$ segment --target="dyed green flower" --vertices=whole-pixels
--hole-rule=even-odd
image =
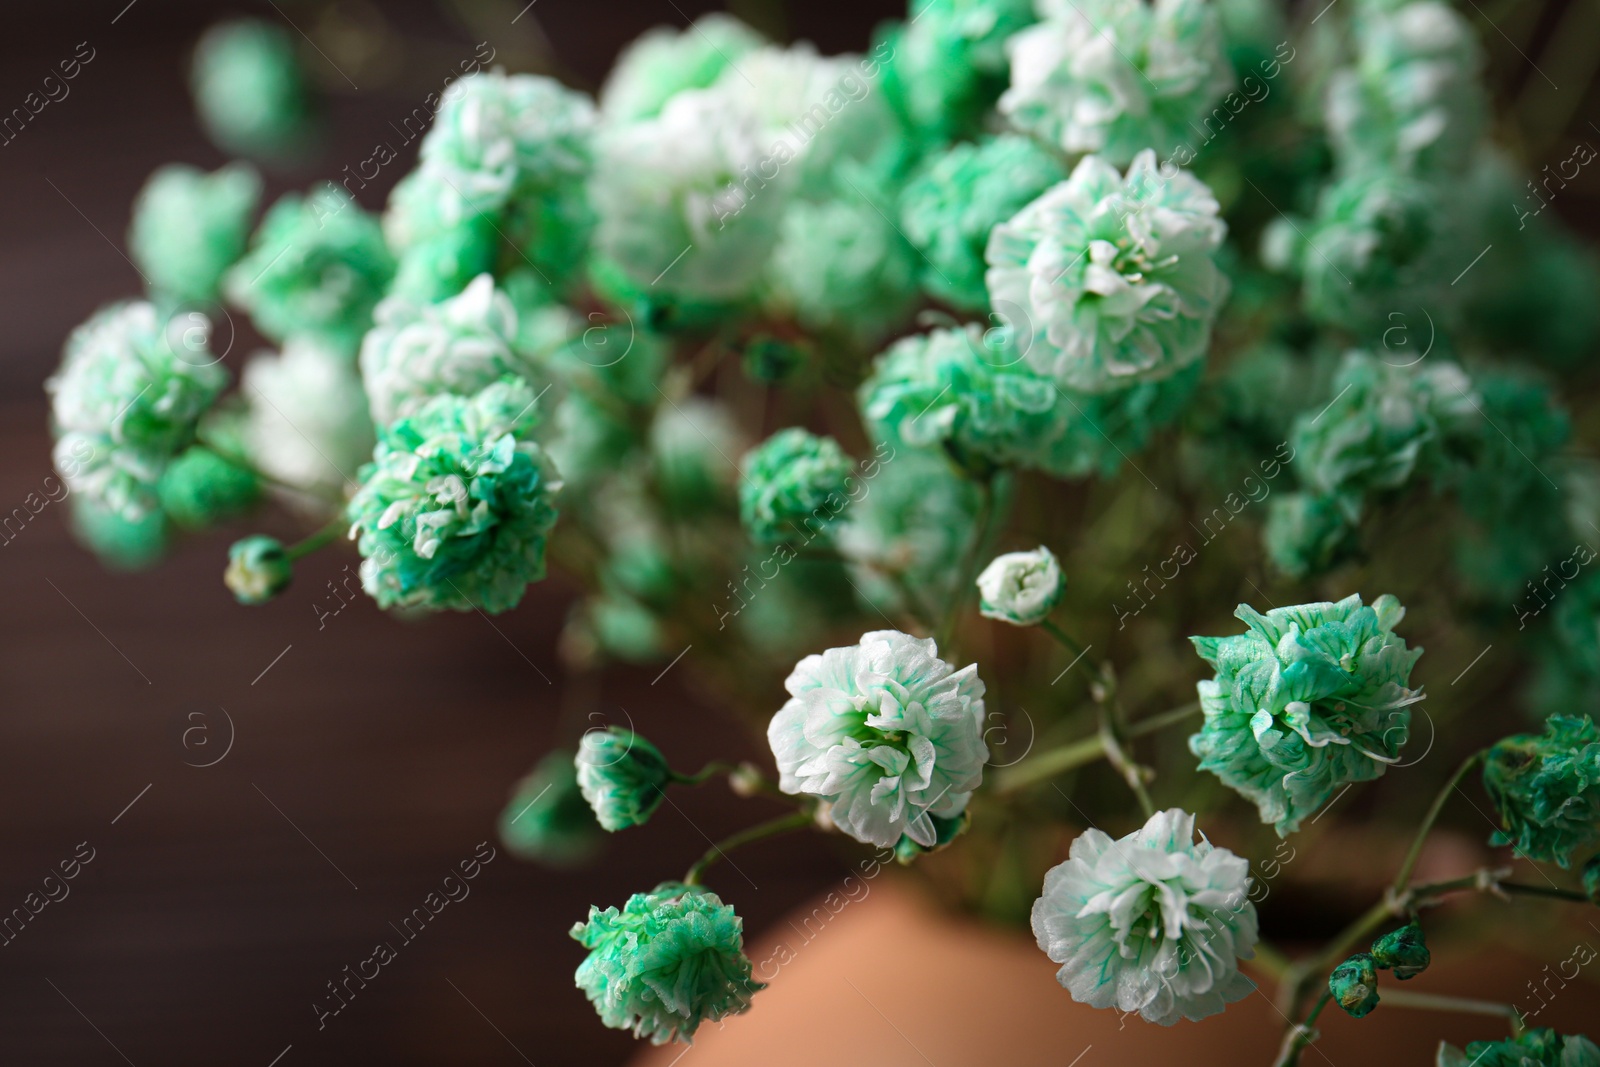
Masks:
[[[1034,370],[1010,342],[1004,327],[986,331],[971,324],[903,338],[880,356],[857,398],[864,416],[881,438],[915,447],[940,445],[965,469],[979,475],[1006,466],[1040,469],[1064,478],[1111,474],[1132,454],[1142,450],[1155,430],[1181,413],[1201,376],[1198,364],[1169,378],[1091,394],[1063,387]]]
[[[1006,134],[977,143],[961,142],[931,156],[901,192],[899,218],[906,237],[924,258],[917,263],[923,288],[933,296],[967,312],[988,308],[984,254],[991,231],[1068,175],[1059,159],[1025,136]]]
[[[1282,572],[1297,579],[1324,572],[1354,556],[1359,545],[1358,530],[1350,515],[1351,510],[1359,508],[1354,502],[1305,492],[1292,492],[1273,496],[1268,502],[1263,537],[1269,559]]]
[[[873,56],[882,58],[882,91],[903,124],[923,141],[938,144],[975,131],[1005,86],[1008,67],[1005,46],[1007,39],[1036,20],[1031,0],[922,0],[908,4],[909,23],[885,25],[876,35]]]
[[[666,651],[664,641],[665,630],[659,618],[648,607],[626,594],[610,593],[591,599],[584,604],[582,615],[589,636],[601,651],[624,662],[643,664],[655,661]]]
[[[1302,485],[1320,496],[1338,500],[1352,522],[1359,518],[1363,497],[1403,487],[1419,476],[1443,473],[1446,446],[1451,438],[1475,436],[1483,431],[1478,397],[1468,376],[1453,363],[1433,359],[1399,367],[1362,351],[1347,352],[1333,383],[1334,399],[1319,411],[1307,410],[1297,419],[1291,435],[1295,453],[1294,465]]]
[[[782,792],[825,800],[832,823],[857,840],[887,848],[906,836],[926,848],[938,842],[933,819],[959,817],[980,782],[989,753],[982,735],[984,685],[972,664],[958,670],[939,658],[935,642],[891,630],[865,633],[858,644],[802,658],[784,684],[791,697],[768,724],[768,739],[777,762]]]
[[[1379,1003],[1379,992],[1374,957],[1367,953],[1360,953],[1351,956],[1338,965],[1331,973],[1328,980],[1328,988],[1335,1002],[1349,1015],[1360,1018],[1370,1013]]]
[[[546,755],[533,770],[516,784],[499,820],[499,837],[506,848],[515,856],[562,868],[580,865],[596,852],[604,836],[578,786],[572,752],[556,750]]]
[[[1157,171],[1154,152],[1139,153],[1124,177],[1097,156],[1084,157],[1067,181],[1053,187],[991,233],[986,256],[990,269],[986,277],[992,305],[1016,334],[1018,345],[1035,368],[1067,387],[1095,392],[1169,376],[1206,355],[1212,324],[1229,288],[1213,257],[1227,232],[1209,188],[1192,176],[1176,169]]]
[[[1247,895],[1250,882],[1248,861],[1195,835],[1195,816],[1176,808],[1154,813],[1142,828],[1116,841],[1098,829],[1089,829],[1073,841],[1068,859],[1047,872],[1041,895],[1032,908],[1032,928],[1041,949],[1060,966],[1056,979],[1079,1003],[1141,1015],[1145,1020],[1168,1027],[1181,1019],[1197,1020],[1216,1014],[1253,992],[1256,985],[1238,971],[1238,958],[1252,959],[1258,934],[1256,910]]]
[[[169,164],[154,172],[137,195],[128,237],[129,254],[149,283],[153,295],[169,301],[214,303],[218,299],[222,275],[246,250],[251,220],[261,196],[261,177],[249,165],[234,163],[209,174],[181,164]]]
[[[247,310],[259,331],[278,343],[295,334],[312,334],[353,350],[371,321],[372,310],[382,296],[395,270],[378,221],[358,207],[345,191],[330,184],[307,199],[290,193],[274,203],[254,238],[250,252],[225,274],[223,285],[230,302]]]
[[[577,783],[600,825],[612,832],[645,823],[665,798],[665,787],[674,777],[659,749],[642,736],[620,727],[609,727],[604,730],[590,730],[584,734],[575,759]]]
[[[530,434],[539,420],[534,390],[519,378],[492,384],[470,398],[442,395],[427,402],[418,412],[380,430],[378,444],[345,511],[362,555],[362,586],[382,606],[503,612],[517,605],[529,584],[545,577],[545,541],[558,516],[552,499],[561,486],[553,468]]]
[[[1274,609],[1264,615],[1241,603],[1234,614],[1249,627],[1245,634],[1221,638],[1191,637],[1197,651],[1218,673],[1197,686],[1205,719],[1201,730],[1190,738],[1190,750],[1200,758],[1200,766],[1258,805],[1262,819],[1286,837],[1346,783],[1375,779],[1395,760],[1409,733],[1410,705],[1424,698],[1420,690],[1408,688],[1410,673],[1422,649],[1410,649],[1393,631],[1406,612],[1392,595],[1382,595],[1369,608],[1355,594],[1337,603],[1322,602]]]
[[[434,304],[418,304],[398,296],[386,299],[374,310],[374,325],[362,341],[360,360],[362,376],[374,421],[384,424],[414,412],[433,397],[443,394],[469,395],[509,375],[533,381],[540,376],[515,346],[518,314],[507,296],[495,288],[492,276],[483,273],[456,297]]]
[[[904,593],[884,576],[885,571],[896,572],[931,603],[942,603],[957,595],[961,574],[960,564],[979,508],[979,491],[972,479],[964,476],[939,452],[886,442],[879,445],[873,458],[862,462],[860,477],[868,487],[862,499],[848,507],[835,536],[842,555],[862,563],[852,569],[851,579],[866,609],[906,608],[902,601]]]
[[[893,197],[859,171],[857,177],[846,180],[837,197],[818,202],[802,201],[791,205],[781,222],[780,237],[769,264],[770,303],[791,311],[795,319],[810,330],[841,335],[862,346],[871,345],[906,324],[918,299],[918,273],[924,262],[892,221]],[[841,174],[857,169],[842,165]]]
[[[743,949],[742,920],[710,890],[668,881],[649,893],[633,894],[621,910],[591,907],[587,922],[574,925],[571,936],[591,951],[576,972],[576,985],[586,993],[607,1027],[626,1029],[659,1045],[675,1039],[690,1043],[698,1026],[749,1010],[751,997],[765,985],[751,979],[752,966]]]
[[[741,58],[766,43],[762,35],[739,20],[722,12],[710,12],[696,19],[689,27],[681,30],[667,26],[655,26],[628,45],[617,58],[600,93],[600,111],[607,121],[617,123],[653,118],[670,98],[685,90],[710,87],[728,68],[736,66]]]
[[[976,583],[980,593],[980,613],[986,617],[1020,626],[1037,625],[1048,617],[1060,600],[1065,588],[1065,580],[1056,557],[1048,548],[1041,546],[1034,551],[1005,553],[995,558],[978,577]]]
[[[1372,943],[1371,956],[1375,966],[1380,969],[1392,969],[1397,979],[1407,980],[1421,973],[1428,967],[1431,961],[1431,953],[1427,947],[1423,930],[1419,923],[1413,921],[1384,935]]]
[[[688,397],[658,406],[648,441],[657,486],[668,510],[685,516],[716,510],[736,494],[740,469],[732,457],[744,452],[748,445],[725,404],[699,397]]]
[[[55,465],[72,491],[92,499],[99,510],[114,513],[133,525],[159,506],[156,485],[169,462],[192,443],[198,424],[228,383],[227,372],[197,338],[186,333],[175,349],[171,330],[148,302],[108,305],[74,330],[65,344],[60,369],[45,383],[52,400]]]
[[[1589,716],[1551,715],[1542,735],[1520,734],[1501,740],[1488,752],[1482,780],[1500,815],[1502,828],[1491,837],[1491,844],[1512,846],[1519,856],[1569,867],[1573,853],[1600,844],[1600,731]]]
[[[258,605],[273,599],[287,589],[293,578],[293,564],[280,540],[264,535],[253,535],[235,542],[230,548],[228,565],[224,574],[224,582],[240,604]]]
[[[350,357],[325,341],[312,336],[292,336],[284,343],[280,355],[262,351],[243,367],[240,392],[248,406],[242,435],[250,461],[259,470],[282,483],[304,489],[311,497],[341,498],[363,463],[371,458],[375,437],[360,376]]]
[[[1534,1028],[1526,1031],[1519,1036],[1498,1041],[1480,1041],[1469,1043],[1464,1052],[1441,1041],[1436,1060],[1437,1067],[1600,1067],[1600,1047],[1583,1035],[1563,1036],[1548,1028]]]
[[[158,508],[152,508],[135,517],[106,507],[80,494],[73,494],[69,499],[72,532],[79,541],[96,555],[102,564],[115,569],[133,571],[146,569],[160,560],[169,544],[170,524],[165,514]]]
[[[1335,152],[1347,168],[1390,165],[1409,171],[1432,172],[1452,178],[1467,164],[1484,131],[1488,105],[1481,77],[1483,62],[1476,32],[1467,19],[1440,0],[1423,0],[1380,8],[1368,4],[1353,21],[1357,49],[1354,66],[1336,71],[1327,86],[1326,121]]]
[[[834,439],[820,437],[796,426],[777,432],[743,458],[739,494],[741,522],[754,541],[766,544],[807,541],[821,533],[824,537],[832,523],[846,507],[855,464]]]
[[[476,215],[455,225],[418,233],[406,232],[418,223],[404,215],[413,197],[421,197],[431,186],[422,171],[414,171],[396,185],[381,225],[392,247],[403,249],[398,255],[395,275],[389,290],[390,295],[430,304],[457,295],[477,276],[496,269],[506,243],[501,226],[491,215]]]
[[[221,455],[207,447],[195,445],[180,454],[165,468],[157,485],[157,494],[163,509],[176,525],[190,529],[203,528],[245,513],[260,500],[262,483],[255,473],[232,457]]]
[[[1222,34],[1214,7],[1198,0],[1039,0],[1037,7],[1044,20],[1016,34],[1006,45],[1011,59],[1011,84],[998,103],[1002,113],[1020,128],[1073,153],[1097,153],[1116,166],[1125,165],[1143,150],[1154,149],[1165,155],[1192,138],[1191,124],[1201,119],[1233,84],[1233,72],[1224,54]]]
[[[282,26],[250,18],[223,22],[208,29],[197,44],[190,74],[190,88],[202,123],[212,140],[227,152],[273,160],[301,156],[313,134],[314,92],[299,61],[293,36]]]

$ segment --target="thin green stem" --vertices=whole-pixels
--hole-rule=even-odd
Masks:
[[[978,565],[996,511],[995,488],[991,478],[980,482],[980,504],[958,574],[959,584],[952,595],[949,607],[936,632],[936,645],[942,649],[949,649],[956,626],[968,600],[976,579]]]
[[[1392,886],[1392,892],[1398,895],[1406,890],[1427,838],[1450,796],[1465,776],[1486,753],[1486,749],[1474,753],[1466,759],[1439,790],[1423,819],[1413,840],[1398,870]]]
[[[1080,657],[1086,653],[1086,649],[1075,639],[1065,632],[1061,627],[1047,617],[1039,623],[1040,627],[1052,636],[1067,649]]]
[[[1160,731],[1166,727],[1182,722],[1193,717],[1201,708],[1199,701],[1193,701],[1167,711],[1141,719],[1129,725],[1124,732],[1126,737],[1133,738]]]
[[[1331,991],[1325,991],[1301,1023],[1292,1025],[1286,1033],[1278,1058],[1274,1061],[1274,1067],[1292,1067],[1299,1062],[1300,1054],[1317,1036],[1313,1025],[1323,1009],[1332,997]]]
[[[1099,735],[1107,760],[1120,775],[1133,793],[1146,819],[1154,815],[1155,809],[1146,787],[1147,770],[1132,759],[1123,748],[1113,710],[1113,699],[1109,697],[1098,702]]]
[[[1097,734],[1041,753],[1015,767],[1007,768],[996,776],[996,791],[1001,794],[1012,792],[1104,758],[1107,754],[1102,737]],[[1130,739],[1150,734],[1193,717],[1201,708],[1195,701],[1140,720],[1125,728],[1124,736]]]
[[[684,878],[684,884],[691,886],[701,884],[705,872],[729,852],[748,844],[803,828],[814,823],[814,814],[807,810],[778,817],[733,834],[714,844],[689,869]]]
[[[1402,988],[1384,988],[1380,1002],[1383,1006],[1509,1018],[1512,1022],[1514,1032],[1520,1024],[1520,1015],[1513,1006],[1508,1004],[1411,990]]]
[[[692,775],[685,775],[669,770],[668,775],[669,782],[683,785],[696,786],[702,784],[711,778],[718,775],[732,772],[736,767],[732,764],[720,761],[714,761],[709,763],[698,772]]]
[[[284,550],[286,557],[292,562],[311,554],[342,536],[349,529],[349,522],[341,514],[320,529],[292,545],[286,546]]]

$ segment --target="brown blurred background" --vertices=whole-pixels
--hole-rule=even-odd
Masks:
[[[0,836],[0,916],[10,912],[84,842],[95,856],[57,901],[0,949],[0,1064],[452,1064],[620,1064],[636,1049],[631,1037],[603,1029],[570,979],[582,952],[565,934],[591,903],[611,904],[683,868],[713,839],[754,820],[749,805],[728,805],[719,786],[676,796],[646,832],[615,839],[593,867],[553,874],[499,853],[470,887],[320,1032],[312,1004],[379,942],[482,841],[495,842],[495,821],[512,783],[553,743],[552,727],[567,686],[553,647],[570,598],[557,579],[537,588],[518,612],[493,620],[461,614],[404,624],[361,600],[320,627],[313,608],[352,557],[329,553],[302,564],[295,588],[264,609],[238,608],[219,580],[232,529],[184,542],[165,565],[146,575],[107,574],[67,537],[63,504],[52,504],[0,549]],[[93,3],[9,5],[0,45],[0,113],[11,109],[84,40],[95,59],[0,155],[0,512],[7,512],[51,476],[43,385],[68,330],[104,302],[137,294],[140,280],[121,252],[132,197],[154,167],[173,160],[211,168],[224,160],[195,124],[183,81],[188,49],[203,26],[227,13],[293,22],[331,56],[313,70],[330,91],[330,139],[315,165],[269,176],[268,199],[356,161],[482,40],[516,70],[556,57],[569,82],[593,89],[622,45],[653,23],[681,24],[715,5],[689,0],[463,0],[314,4],[280,0],[222,6],[191,0],[97,0]],[[632,721],[687,768],[743,742],[685,688],[693,659],[668,671],[615,669],[607,674],[598,705],[618,721]],[[847,874],[850,855],[803,836],[741,852],[729,887],[754,933],[769,938],[782,913]],[[898,0],[806,0],[785,5],[755,0],[730,7],[779,38],[811,38],[825,51],[861,48],[876,21],[902,13]],[[1518,96],[1532,125],[1577,132],[1596,110],[1580,100],[1547,101],[1514,50],[1481,20],[1498,92]],[[1595,218],[1592,183],[1562,199],[1568,217]],[[364,190],[363,205],[376,209],[409,158]],[[969,1028],[990,1041],[1009,1023],[992,1015]],[[242,332],[226,361],[236,370],[255,345]],[[1563,4],[1539,14],[1541,42],[1555,32]],[[1568,145],[1548,129],[1539,140],[1557,159]],[[1082,1046],[1060,1046],[1065,1065]],[[1482,19],[1512,18],[1502,5]]]

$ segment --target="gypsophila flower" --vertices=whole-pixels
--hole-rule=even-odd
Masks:
[[[287,589],[293,578],[293,565],[280,540],[264,535],[253,535],[235,542],[229,549],[229,561],[224,574],[224,582],[240,604],[258,605],[269,601]]]
[[[993,559],[978,576],[976,583],[980,593],[980,613],[986,617],[1020,626],[1036,625],[1045,620],[1060,600],[1065,588],[1065,580],[1055,555],[1045,546],[1032,551],[1006,553]]]
[[[978,311],[988,307],[984,254],[991,231],[1068,175],[1059,159],[1026,137],[1007,133],[978,143],[960,142],[929,158],[900,194],[899,218],[906,237],[922,256],[917,262],[922,287],[933,296],[966,311]]]
[[[742,920],[709,889],[668,882],[647,893],[634,894],[621,909],[591,907],[588,922],[575,924],[570,935],[591,951],[576,972],[576,980],[608,1027],[630,1030],[658,1045],[676,1039],[690,1044],[698,1026],[749,1010],[751,997],[765,985],[752,979],[750,962],[743,952]]]
[[[158,507],[156,485],[167,464],[193,441],[201,417],[210,409],[228,382],[227,372],[204,347],[186,341],[175,348],[166,325],[149,302],[108,305],[74,330],[64,346],[61,367],[45,384],[52,401],[55,464],[72,490],[93,499],[99,508],[134,523]]]
[[[516,311],[507,295],[496,289],[492,276],[482,273],[457,296],[437,304],[419,304],[399,296],[386,299],[375,308],[374,325],[363,340],[359,359],[374,422],[385,423],[414,412],[431,397],[446,393],[469,395],[509,375],[535,382],[539,376],[532,365],[514,346],[518,330]]]
[[[685,29],[666,26],[654,26],[624,48],[617,58],[600,93],[600,111],[608,122],[624,122],[654,117],[671,97],[684,90],[709,87],[731,66],[736,65],[741,57],[766,43],[761,34],[727,13],[713,11],[701,16]]]
[[[216,302],[223,273],[245,253],[251,222],[261,194],[260,174],[246,164],[234,163],[209,174],[181,164],[167,165],[152,173],[135,200],[128,239],[129,254],[149,283],[153,295],[175,302]]]
[[[248,456],[256,468],[282,483],[302,489],[314,497],[339,498],[363,463],[371,458],[375,436],[361,379],[350,357],[323,339],[297,335],[286,340],[279,354],[259,352],[243,367],[240,392],[248,404],[243,436]]]
[[[1382,595],[1369,608],[1356,594],[1336,603],[1323,602],[1273,609],[1264,615],[1241,603],[1234,614],[1249,627],[1245,634],[1221,638],[1191,637],[1198,654],[1216,669],[1216,678],[1197,683],[1205,722],[1189,743],[1201,766],[1257,805],[1262,819],[1286,837],[1346,783],[1376,779],[1395,760],[1409,733],[1410,705],[1424,698],[1420,690],[1409,688],[1409,675],[1422,649],[1411,649],[1393,631],[1406,611],[1392,595]]]
[[[1600,845],[1600,731],[1589,716],[1551,715],[1542,734],[1515,735],[1498,742],[1487,754],[1482,781],[1500,816],[1502,829],[1494,834],[1490,843],[1511,846],[1519,856],[1569,867],[1573,853]]]
[[[153,566],[165,554],[171,531],[167,516],[158,508],[153,508],[136,517],[112,510],[80,493],[69,497],[71,529],[74,536],[106,566],[114,569],[134,571]]]
[[[552,499],[561,486],[555,471],[531,435],[539,420],[534,391],[524,380],[510,379],[490,385],[469,399],[446,394],[431,399],[416,413],[380,430],[372,462],[361,470],[361,484],[345,509],[363,558],[361,573],[364,588],[381,606],[502,612],[517,605],[529,584],[545,576],[545,543],[557,515]]]
[[[1349,1015],[1360,1018],[1370,1013],[1379,1003],[1379,992],[1374,957],[1367,953],[1359,953],[1349,957],[1338,965],[1329,975],[1328,988],[1335,1002]]]
[[[1060,966],[1056,979],[1079,1003],[1141,1015],[1145,1020],[1162,1025],[1208,1017],[1250,994],[1256,986],[1238,970],[1237,959],[1252,959],[1257,938],[1257,913],[1247,894],[1250,883],[1248,861],[1201,838],[1195,842],[1195,816],[1176,808],[1154,813],[1140,830],[1116,840],[1096,828],[1087,830],[1073,841],[1068,859],[1047,872],[1041,895],[1032,908],[1032,928],[1041,949]]]
[[[862,461],[861,478],[871,486],[862,499],[847,508],[835,536],[841,555],[862,562],[852,567],[851,582],[865,608],[910,610],[903,591],[884,576],[885,569],[896,573],[933,603],[965,592],[956,588],[963,579],[960,565],[979,506],[979,490],[972,479],[960,473],[944,455],[932,450],[885,442],[878,446],[874,459]]]
[[[547,754],[532,771],[516,784],[499,820],[499,838],[506,848],[516,856],[556,867],[571,867],[582,863],[596,852],[604,836],[589,805],[579,790],[573,756],[570,751],[556,750]]]
[[[754,541],[768,544],[808,541],[819,534],[826,536],[829,527],[848,504],[848,486],[855,465],[834,439],[820,437],[796,426],[777,432],[743,458],[739,493],[741,521]]]
[[[1464,1051],[1441,1041],[1436,1060],[1437,1067],[1600,1067],[1600,1047],[1583,1035],[1564,1036],[1549,1028],[1532,1028],[1517,1036],[1497,1041],[1478,1041],[1469,1043]]]
[[[1222,34],[1213,5],[1197,0],[1039,0],[1040,22],[1016,34],[1007,43],[1011,64],[1011,85],[998,101],[1001,112],[1020,128],[1056,144],[1069,153],[1098,153],[1114,165],[1125,165],[1143,150],[1154,148],[1166,153],[1192,138],[1191,124],[1201,119],[1233,84],[1233,74],[1222,49]]]
[[[1213,257],[1227,232],[1214,197],[1202,182],[1177,168],[1157,169],[1154,152],[1140,152],[1124,177],[1097,156],[1084,157],[1068,180],[1053,187],[992,232],[987,250],[987,283],[992,305],[1016,334],[1018,345],[1034,368],[1069,387],[1093,392],[1166,377],[1205,356],[1213,322],[1229,288]]]
[[[1278,569],[1295,579],[1321,573],[1354,556],[1358,545],[1357,528],[1350,514],[1352,500],[1301,492],[1274,495],[1267,503],[1267,520],[1262,534],[1268,557]]]
[[[748,448],[746,440],[725,404],[702,397],[692,396],[657,407],[655,422],[650,426],[649,445],[657,484],[670,511],[690,515],[714,508],[734,496],[738,480],[738,469],[732,458]]]
[[[664,758],[656,747],[640,735],[619,727],[609,727],[603,730],[590,730],[583,735],[575,760],[577,783],[600,825],[609,832],[644,824],[665,798],[664,790],[672,775]]]
[[[195,445],[176,456],[163,472],[157,486],[157,494],[162,508],[179,527],[201,528],[238,516],[249,510],[260,498],[262,485],[258,476],[235,457],[225,456],[204,446]]]
[[[372,311],[393,276],[394,263],[377,220],[360,208],[343,189],[330,184],[308,198],[287,194],[271,207],[256,234],[250,252],[227,272],[222,283],[229,301],[249,311],[252,321],[266,337],[281,342],[293,334],[312,334],[353,350],[370,323]]]
[[[984,684],[972,664],[957,670],[939,658],[935,643],[893,630],[864,633],[859,643],[802,658],[784,684],[791,696],[768,726],[768,738],[780,771],[780,788],[788,794],[813,796],[829,803],[831,821],[852,838],[883,847],[893,847],[903,835],[928,848],[938,841],[933,819],[960,815],[980,781],[989,750],[982,736]]]
[[[1392,969],[1396,979],[1407,980],[1421,973],[1430,965],[1431,957],[1421,925],[1415,920],[1386,934],[1374,941],[1371,946],[1371,956],[1375,966],[1381,969]]]
[[[1008,66],[1004,43],[1010,36],[1036,20],[1031,0],[916,0],[908,5],[909,22],[884,24],[875,35],[874,57],[882,57],[882,92],[902,122],[919,140],[936,145],[975,132],[1005,86]]]
[[[302,155],[313,132],[314,92],[297,56],[295,38],[282,26],[255,19],[238,19],[219,24],[207,30],[197,45],[190,74],[190,89],[203,124],[212,140],[228,152],[276,160]]]

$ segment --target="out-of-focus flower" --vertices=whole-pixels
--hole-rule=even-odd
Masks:
[[[768,736],[780,773],[780,787],[785,793],[814,796],[828,803],[831,819],[841,830],[860,841],[892,848],[903,835],[926,848],[938,843],[933,819],[959,816],[980,782],[989,751],[982,735],[984,686],[973,664],[958,670],[938,657],[935,643],[892,630],[865,633],[858,644],[804,657],[784,683],[791,697],[769,724]]]
[[[847,486],[855,466],[835,439],[820,437],[796,426],[777,432],[744,457],[739,493],[741,521],[756,542],[770,544],[809,540],[819,534],[824,534],[848,504]]]
[[[216,302],[223,274],[246,250],[252,217],[261,196],[261,180],[257,172],[246,164],[234,163],[209,174],[181,164],[165,165],[150,176],[135,201],[128,239],[129,253],[149,283],[153,296],[172,302]]]
[[[556,867],[578,866],[596,852],[604,835],[578,786],[573,752],[557,750],[549,753],[513,788],[511,796],[499,819],[499,839],[514,855]]]
[[[1247,895],[1250,882],[1248,861],[1201,838],[1195,842],[1195,816],[1178,809],[1155,812],[1141,829],[1115,841],[1097,828],[1087,830],[1073,841],[1068,859],[1046,873],[1042,894],[1032,908],[1032,927],[1041,950],[1061,966],[1056,979],[1079,1003],[1133,1013],[1160,1025],[1204,1018],[1249,995],[1256,986],[1238,970],[1237,959],[1253,957],[1257,936],[1257,911]]]
[[[201,121],[212,140],[226,151],[273,161],[302,155],[313,133],[314,92],[298,58],[294,38],[286,28],[253,18],[223,22],[207,30],[197,45],[190,74],[190,87]]]
[[[325,341],[310,336],[290,336],[278,354],[260,352],[246,364],[241,376],[241,393],[248,406],[242,433],[249,458],[256,468],[280,482],[302,489],[316,497],[339,498],[353,481],[362,464],[371,458],[375,437],[362,382],[350,357]]]
[[[765,38],[741,21],[722,12],[709,12],[684,29],[656,25],[627,46],[618,57],[600,93],[600,111],[607,122],[618,123],[652,118],[672,96],[685,90],[709,87],[744,55],[765,44]]]
[[[249,510],[261,497],[261,481],[254,472],[233,458],[222,455],[208,447],[194,445],[182,452],[165,468],[157,485],[157,494],[163,510],[179,527],[202,528],[238,516]]]

